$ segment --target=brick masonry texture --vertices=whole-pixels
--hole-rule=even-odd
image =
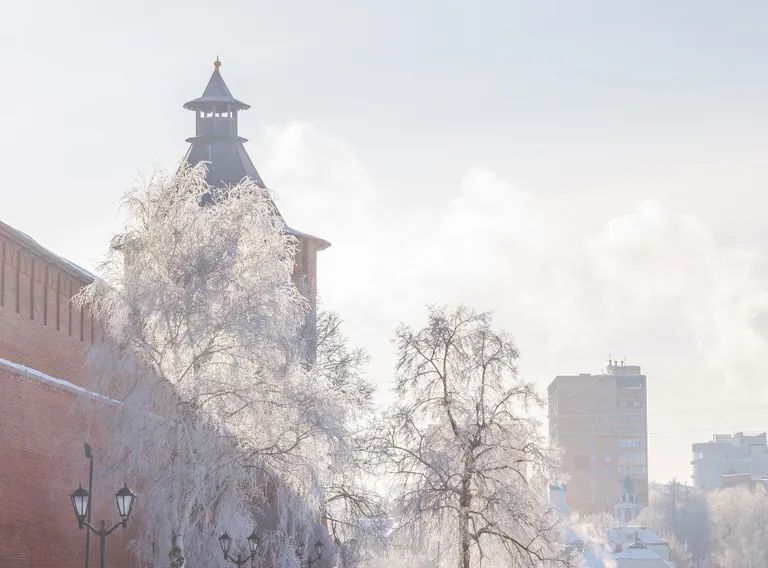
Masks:
[[[87,484],[88,463],[84,456],[83,440],[91,441],[96,455],[94,494],[97,506],[93,512],[93,520],[117,520],[117,513],[113,495],[117,487],[116,482],[98,475],[106,468],[97,461],[104,440],[96,425],[91,424],[88,405],[104,403],[85,400],[75,394],[5,369],[0,369],[0,532],[0,568],[74,568],[84,566],[85,532],[79,529],[68,497],[80,482]],[[71,270],[69,266],[28,247],[0,225],[0,357],[27,366],[86,388],[85,351],[92,341],[99,340],[99,334],[88,313],[82,313],[68,301],[87,281]],[[107,545],[110,567],[121,568],[133,565],[125,546],[131,537],[130,531],[109,537]],[[98,566],[98,541],[91,537],[91,566]]]
[[[99,464],[98,457],[107,437],[90,418],[95,414],[89,405],[106,403],[85,399],[67,390],[0,367],[0,568],[78,568],[84,566],[85,532],[78,528],[68,495],[81,483],[87,485],[88,463],[84,456],[83,441],[90,441],[95,453],[94,495],[97,505],[92,514],[93,522],[117,520],[117,513],[113,495],[120,483],[101,476],[107,464]],[[86,368],[86,356],[89,345],[104,339],[97,324],[87,311],[81,311],[70,299],[91,280],[87,275],[0,221],[0,357],[92,391]],[[294,281],[313,307],[316,299],[316,243],[301,238],[296,258]],[[108,565],[112,568],[135,566],[126,547],[133,534],[130,529],[124,532],[120,530],[107,539]],[[314,308],[308,316],[309,355],[314,358]],[[91,536],[91,566],[98,566],[98,540]],[[141,522],[140,494],[133,522]]]

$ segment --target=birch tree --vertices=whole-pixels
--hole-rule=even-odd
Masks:
[[[374,389],[364,374],[364,367],[369,358],[365,350],[351,347],[341,328],[343,322],[337,313],[330,311],[321,311],[317,318],[317,355],[313,373],[317,379],[330,386],[341,397],[346,414],[345,421],[349,434],[348,443],[337,450],[338,454],[330,461],[323,487],[325,503],[324,515],[331,535],[339,549],[338,565],[343,568],[351,568],[360,564],[372,551],[379,549],[387,526],[387,511],[381,496],[372,485],[367,429],[372,415],[372,400]]]
[[[533,386],[518,378],[516,366],[518,352],[509,335],[492,329],[490,315],[461,306],[451,311],[439,308],[429,308],[427,325],[419,330],[403,324],[394,337],[399,352],[395,391],[398,401],[394,409],[376,429],[375,438],[386,472],[391,476],[397,534],[406,534],[418,546],[430,546],[436,559],[440,550],[440,566],[538,566],[564,564],[556,543],[559,537],[557,516],[546,503],[547,481],[554,464],[540,432],[540,424],[529,414],[529,409],[542,403]]]
[[[206,185],[204,165],[152,178],[125,199],[129,222],[115,238],[100,272],[104,277],[85,290],[79,300],[91,307],[104,329],[105,341],[95,345],[90,356],[91,373],[100,389],[120,402],[110,412],[120,451],[114,458],[118,470],[142,480],[142,511],[136,548],[139,558],[158,565],[184,566],[186,549],[194,553],[196,565],[214,565],[218,534],[225,531],[244,540],[256,521],[269,525],[273,564],[288,567],[298,565],[293,543],[311,533],[323,507],[322,477],[335,450],[347,443],[343,392],[315,376],[300,359],[300,331],[308,306],[291,281],[296,242],[285,230],[266,191],[247,180],[224,191]]]

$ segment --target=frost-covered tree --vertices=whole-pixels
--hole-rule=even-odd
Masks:
[[[359,565],[370,553],[380,545],[387,522],[387,512],[381,496],[372,485],[369,463],[369,452],[367,432],[372,412],[373,387],[364,375],[363,369],[369,358],[365,350],[350,347],[348,340],[341,330],[342,321],[337,313],[330,311],[320,311],[317,318],[317,357],[312,371],[315,377],[329,386],[340,398],[347,413],[345,420],[350,436],[347,444],[337,449],[337,453],[329,465],[323,488],[325,503],[324,515],[330,532],[339,549],[339,567],[348,568]]]
[[[508,334],[493,330],[490,315],[461,306],[454,310],[430,308],[427,325],[420,330],[402,325],[394,336],[399,353],[396,374],[397,405],[373,433],[383,462],[393,481],[394,515],[397,533],[407,533],[416,546],[430,546],[435,559],[438,546],[445,567],[566,565],[556,543],[559,539],[559,518],[546,502],[547,481],[552,473],[553,460],[540,432],[540,424],[529,413],[530,406],[542,404],[533,386],[518,377],[516,366],[518,352]]]
[[[685,542],[679,540],[674,534],[673,534],[663,536],[668,544],[670,551],[670,558],[675,564],[675,568],[696,568],[696,562],[688,546]]]
[[[768,565],[768,510],[768,492],[760,485],[754,488],[738,487],[703,493],[675,482],[669,484],[651,486],[649,506],[637,517],[637,522],[655,530],[664,538],[668,540],[673,558],[682,567],[728,568],[735,566],[748,568]]]
[[[669,541],[680,545],[680,557],[684,558],[688,556],[684,551],[689,552],[695,566],[704,566],[710,551],[710,531],[711,525],[707,500],[707,495],[692,487],[673,480],[667,484],[651,484],[649,494],[649,505],[643,509],[635,520],[639,524],[650,528]]]
[[[351,406],[351,416],[355,422],[366,419],[370,412],[374,388],[364,376],[364,367],[370,358],[363,349],[350,347],[349,342],[341,328],[343,322],[337,312],[322,310],[318,313],[316,327],[316,361],[313,367],[315,375],[345,397]]]
[[[745,488],[735,488],[720,490],[707,494],[711,513],[712,565],[717,568],[728,568],[737,566],[741,568],[755,568],[768,566],[768,493],[761,485],[752,490]]]
[[[92,375],[102,391],[121,402],[109,411],[117,444],[116,469],[141,482],[142,502],[136,551],[139,558],[156,565],[184,566],[185,551],[194,555],[196,566],[217,563],[217,536],[226,529],[240,543],[258,521],[265,539],[265,551],[275,566],[296,566],[295,541],[315,538],[314,527],[324,508],[323,480],[331,460],[342,457],[349,438],[347,427],[349,394],[301,361],[300,329],[308,306],[291,281],[296,241],[286,232],[265,190],[247,180],[224,191],[206,185],[203,165],[152,178],[125,199],[129,219],[123,231],[115,237],[101,272],[104,277],[85,290],[80,299],[94,311],[104,329],[105,341],[95,345],[90,356]]]

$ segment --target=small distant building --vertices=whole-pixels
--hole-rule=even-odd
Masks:
[[[669,544],[653,531],[641,526],[619,526],[608,530],[607,539],[612,552],[612,556],[617,560],[617,568],[621,568],[633,566],[658,566],[662,567],[675,566],[670,559],[671,555]],[[656,560],[657,564],[650,563],[643,564],[632,561],[647,561]],[[658,564],[661,560],[666,564]]]
[[[648,503],[647,432],[647,403],[646,380],[639,366],[610,361],[603,374],[588,374],[557,376],[548,387],[548,407],[550,440],[564,451],[562,466],[569,479],[567,492],[568,504],[573,511],[581,514],[614,513],[621,498],[621,490],[626,479],[630,478],[635,496],[631,507],[633,515]],[[620,522],[626,522],[623,509]]]
[[[768,491],[768,477],[767,477],[746,473],[742,474],[727,474],[722,477],[723,488],[740,487],[747,488],[751,490],[762,487]]]
[[[641,508],[638,495],[634,488],[634,484],[630,476],[626,476],[623,480],[617,501],[614,507],[614,515],[619,522],[627,523],[634,519],[639,513]]]
[[[639,539],[630,544],[624,549],[611,555],[616,568],[675,568],[675,563],[667,559],[662,558]]]
[[[710,491],[740,485],[755,485],[768,477],[768,446],[765,433],[749,434],[739,432],[734,434],[715,434],[712,440],[704,443],[696,443],[692,445],[693,455],[693,481],[696,488],[705,491]]]
[[[607,535],[601,535],[596,539],[581,540],[577,535],[569,545],[568,550],[572,553],[576,553],[581,557],[582,565],[588,568],[675,568],[675,563],[670,560],[670,549],[669,544],[652,531],[640,526],[618,526],[607,530]]]

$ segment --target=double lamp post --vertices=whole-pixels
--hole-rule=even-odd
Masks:
[[[232,542],[232,538],[225,532],[219,538],[220,546],[225,560],[230,562],[240,568],[250,562],[252,568],[254,565],[254,560],[258,551],[259,539],[255,529],[251,533],[246,539],[250,553],[248,556],[244,557],[239,552],[235,558],[230,553]],[[319,540],[315,543],[314,550],[314,555],[306,560],[306,564],[307,568],[312,568],[322,557],[324,548],[324,544]],[[296,555],[303,564],[304,556],[304,542],[300,540],[296,547]]]
[[[225,559],[233,563],[239,568],[245,565],[246,563],[251,562],[251,566],[253,566],[253,560],[256,555],[258,547],[258,537],[255,530],[246,538],[250,553],[247,557],[243,558],[239,552],[236,558],[229,555],[232,543],[232,539],[225,531],[219,538],[219,542]]]
[[[324,544],[321,540],[317,540],[314,546],[314,555],[310,556],[306,561],[306,566],[310,568],[321,560],[324,550]],[[303,561],[304,557],[304,550],[305,546],[303,541],[299,541],[296,547],[296,554],[300,561]]]
[[[93,526],[86,518],[89,514],[91,503],[91,497],[89,491],[80,486],[71,496],[72,505],[79,524],[80,529],[86,528],[100,538],[100,568],[106,568],[106,537],[112,533],[120,526],[126,527],[135,501],[135,495],[128,486],[124,484],[124,487],[117,491],[115,495],[118,511],[121,520],[109,529],[106,528],[106,522],[102,520],[98,529]]]
[[[124,487],[118,490],[115,495],[118,512],[121,520],[108,529],[104,520],[102,520],[98,529],[89,522],[91,509],[91,496],[89,491],[80,486],[71,495],[71,501],[80,529],[85,528],[100,538],[100,568],[106,568],[106,538],[121,526],[126,527],[134,505],[136,496],[125,483]],[[230,562],[241,568],[250,562],[253,568],[259,545],[259,539],[255,529],[246,539],[250,554],[244,558],[239,552],[235,558],[230,553],[233,539],[225,532],[219,538],[219,543],[225,560]],[[314,555],[306,559],[306,566],[310,568],[322,559],[324,544],[318,540],[314,546]],[[304,542],[300,540],[296,547],[296,555],[303,564],[304,557]]]

